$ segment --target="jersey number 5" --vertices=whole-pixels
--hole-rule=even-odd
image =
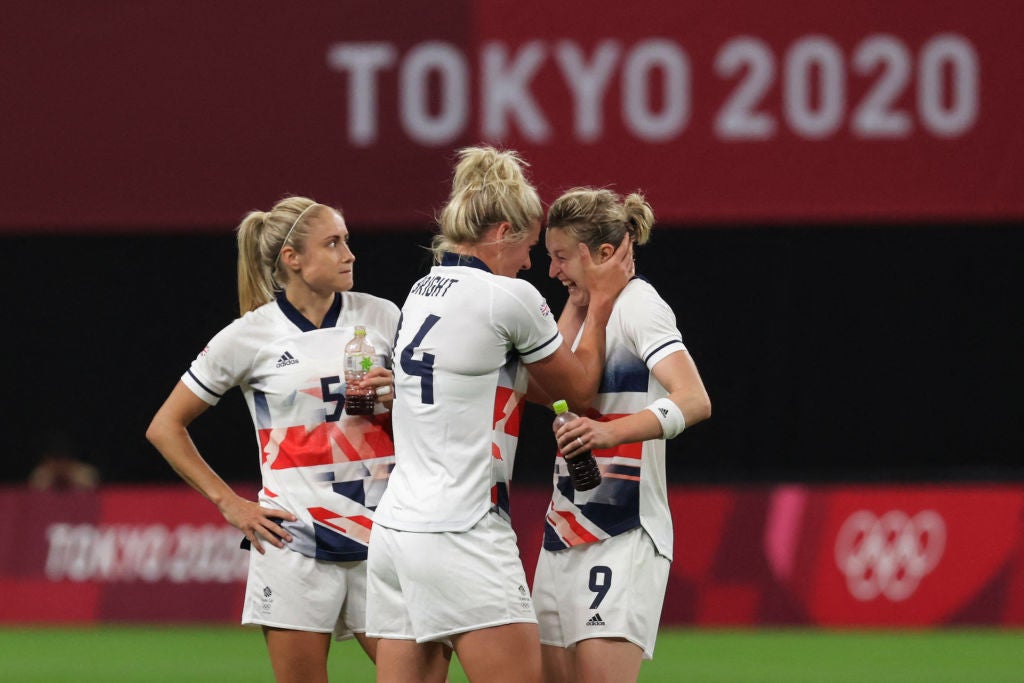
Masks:
[[[417,376],[421,378],[421,404],[434,404],[433,385],[433,368],[435,358],[434,354],[424,352],[420,360],[414,359],[413,355],[427,334],[440,319],[440,317],[432,314],[427,316],[412,340],[402,351],[400,361],[402,369],[410,375]]]
[[[339,391],[334,391],[331,387],[336,385],[340,386],[342,384],[340,376],[324,377],[320,379],[323,398],[325,403],[332,401],[335,403],[333,412],[328,413],[325,407],[325,422],[334,422],[339,420],[345,405],[345,394]]]

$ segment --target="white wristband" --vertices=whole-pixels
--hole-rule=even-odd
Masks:
[[[686,426],[684,415],[678,406],[671,400],[667,398],[661,398],[645,408],[652,412],[661,424],[664,439],[672,439],[684,430]]]

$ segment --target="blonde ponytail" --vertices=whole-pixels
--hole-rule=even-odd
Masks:
[[[274,295],[274,288],[269,269],[264,266],[261,251],[261,238],[265,224],[266,213],[259,211],[251,211],[243,220],[237,230],[237,278],[240,314],[244,314],[273,299]]]
[[[287,279],[287,271],[280,267],[280,255],[285,246],[290,245],[301,252],[304,248],[310,224],[325,206],[309,198],[296,196],[280,199],[269,212],[251,211],[239,224],[236,235],[238,252],[237,269],[239,308],[242,315],[273,300],[276,292],[282,289]],[[331,209],[340,215],[340,210]]]

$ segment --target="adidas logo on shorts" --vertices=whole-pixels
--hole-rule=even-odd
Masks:
[[[585,626],[602,626],[606,625],[599,613],[595,613],[585,624]]]

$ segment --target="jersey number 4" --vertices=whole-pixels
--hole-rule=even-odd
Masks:
[[[403,370],[410,375],[420,377],[421,383],[421,404],[434,404],[433,381],[434,354],[423,352],[421,359],[414,359],[413,355],[433,326],[440,320],[439,316],[431,314],[427,316],[412,340],[401,352],[400,362]]]

